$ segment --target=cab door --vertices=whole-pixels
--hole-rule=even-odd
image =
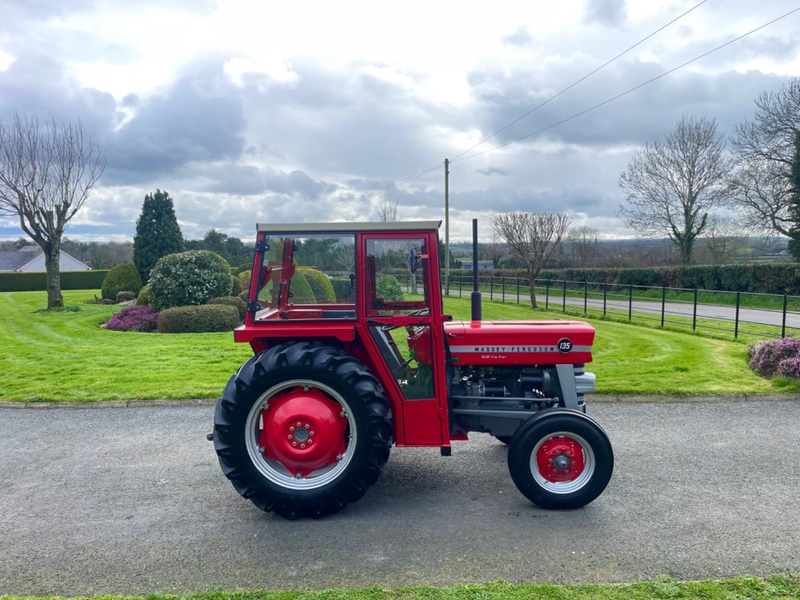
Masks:
[[[398,427],[402,424],[402,436],[398,434],[398,445],[450,445],[447,430],[447,402],[443,391],[444,357],[441,327],[441,290],[431,288],[432,281],[438,282],[438,272],[434,278],[431,270],[439,267],[428,249],[435,246],[435,236],[427,232],[388,232],[364,235],[362,250],[365,263],[364,307],[369,341],[373,346],[373,350],[391,375],[390,383],[395,386],[395,396],[402,399]]]

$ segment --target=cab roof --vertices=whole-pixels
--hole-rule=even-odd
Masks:
[[[257,223],[257,232],[296,233],[350,232],[373,231],[412,231],[438,229],[442,221],[425,221],[377,222],[342,222],[320,223]]]

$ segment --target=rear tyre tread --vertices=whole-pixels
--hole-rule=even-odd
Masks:
[[[229,478],[237,492],[265,512],[274,512],[287,519],[308,517],[317,518],[340,511],[349,503],[360,499],[377,480],[388,460],[393,439],[390,408],[381,385],[362,363],[340,349],[317,342],[289,342],[272,348],[248,360],[228,382],[215,409],[214,444],[223,473]],[[245,445],[244,423],[248,413],[261,394],[278,381],[292,378],[293,370],[302,370],[305,378],[316,379],[338,389],[364,421],[359,424],[359,444],[353,462],[337,479],[318,489],[298,491],[280,487],[266,480],[253,466]]]

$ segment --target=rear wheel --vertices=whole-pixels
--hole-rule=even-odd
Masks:
[[[516,486],[530,500],[542,508],[553,509],[572,509],[582,507],[597,498],[607,486],[613,470],[613,452],[607,436],[599,425],[583,413],[566,409],[541,412],[524,423],[510,441],[508,457],[509,471]]]
[[[339,511],[349,503],[358,500],[377,479],[387,460],[393,439],[389,406],[380,385],[363,364],[340,349],[313,342],[280,344],[249,360],[229,382],[217,404],[215,415],[214,442],[222,470],[240,494],[265,511],[273,511],[286,518],[318,517]]]

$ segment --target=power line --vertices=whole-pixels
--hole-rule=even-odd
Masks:
[[[563,89],[559,92],[472,146],[456,156],[451,162],[457,162],[462,157],[487,141],[491,139],[576,86],[632,50],[701,6],[709,0],[703,0],[694,6],[671,20],[648,35]],[[365,199],[369,199],[404,184],[424,176],[431,172],[440,168],[443,163],[440,162],[412,176],[370,193],[363,197],[341,205],[337,208],[349,206]],[[476,156],[480,153],[466,157]]]
[[[629,47],[593,70],[557,93],[488,136],[478,142],[452,159],[453,162],[499,134],[541,108],[587,79],[646,41],[662,31],[702,5],[709,0],[702,0],[702,1]]]
[[[781,20],[800,10],[800,6],[774,19],[702,54],[638,85],[575,114],[541,129],[477,153],[462,157],[457,159],[459,162],[485,154],[547,131],[599,108],[631,93],[676,71],[705,57]],[[456,162],[455,158],[450,162]]]

